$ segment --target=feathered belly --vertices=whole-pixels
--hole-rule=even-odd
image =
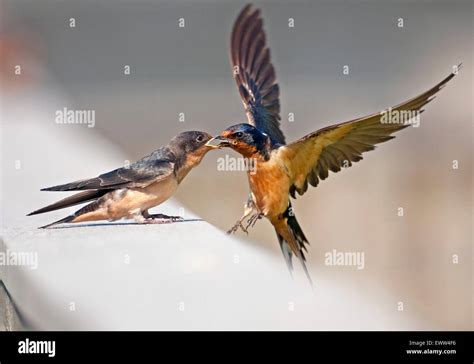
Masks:
[[[89,209],[76,217],[72,222],[77,222],[103,220],[117,220],[123,218],[130,218],[142,212],[160,204],[169,198],[175,191],[178,186],[178,184],[175,178],[167,178],[143,188],[124,188],[115,190],[108,193],[103,196],[95,202],[85,207]]]
[[[254,171],[248,173],[250,187],[255,199],[256,206],[265,216],[270,217],[278,215],[284,212],[288,206],[289,186],[289,179],[283,167],[279,164],[270,160],[269,161],[257,163]]]
[[[122,192],[118,198],[108,200],[105,206],[111,218],[116,219],[129,216],[151,208],[160,204],[165,201],[174,193],[178,186],[177,181],[173,178],[166,178],[166,179],[152,184],[144,188],[138,188],[128,189]]]

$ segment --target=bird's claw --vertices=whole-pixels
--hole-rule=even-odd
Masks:
[[[263,214],[262,213],[258,213],[253,215],[248,219],[247,223],[246,230],[250,227],[252,227],[253,228],[255,224],[258,220],[262,218]]]
[[[258,213],[253,215],[247,220],[247,226],[243,226],[243,220],[244,220],[246,216],[236,222],[227,232],[227,234],[232,234],[236,232],[239,228],[248,235],[248,231],[249,227],[253,227],[255,225],[256,221],[262,218],[263,214],[262,213]]]
[[[232,228],[227,231],[227,234],[232,234],[236,232],[239,228],[244,232],[247,234],[248,234],[248,230],[243,226],[242,221],[243,220],[240,220],[236,222]]]

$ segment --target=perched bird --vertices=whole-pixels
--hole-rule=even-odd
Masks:
[[[423,108],[446,83],[454,77],[454,72],[432,88],[418,96],[382,112],[324,128],[309,134],[298,140],[289,144],[285,144],[285,138],[280,129],[280,118],[279,89],[275,79],[275,71],[270,59],[270,53],[266,43],[259,10],[253,10],[249,4],[242,10],[235,23],[231,37],[231,63],[235,80],[246,111],[248,122],[229,127],[218,136],[208,142],[208,146],[230,147],[246,158],[253,161],[251,169],[247,171],[251,193],[242,217],[229,232],[234,232],[240,227],[245,231],[264,215],[274,226],[283,255],[291,272],[293,254],[299,259],[309,280],[311,279],[305,264],[305,255],[307,240],[293,212],[290,199],[305,193],[309,184],[314,186],[328,177],[329,171],[336,172],[362,159],[362,153],[375,149],[375,145],[394,138],[391,133],[407,128],[414,119],[418,118]],[[241,223],[250,216],[246,228]]]
[[[42,189],[42,191],[83,191],[61,200],[55,203],[30,213],[28,216],[56,210],[90,201],[93,201],[71,215],[41,228],[45,228],[62,223],[72,223],[101,220],[115,220],[123,218],[131,218],[140,223],[161,223],[183,219],[178,216],[169,216],[161,214],[150,215],[147,210],[156,206],[167,200],[176,190],[181,182],[193,167],[197,166],[208,151],[214,148],[205,144],[212,138],[208,133],[197,131],[189,131],[181,133],[172,139],[168,145],[160,148],[129,166],[116,169],[97,177]]]

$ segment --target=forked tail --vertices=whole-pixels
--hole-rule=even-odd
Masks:
[[[277,225],[275,227],[281,250],[288,268],[291,274],[293,270],[292,255],[296,255],[302,266],[308,280],[313,287],[312,280],[306,265],[306,260],[304,252],[307,251],[306,244],[310,245],[302,230],[294,214],[290,203],[288,208],[283,215],[281,222]]]

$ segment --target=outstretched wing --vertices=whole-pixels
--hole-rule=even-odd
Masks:
[[[294,198],[296,190],[301,196],[307,189],[308,185],[317,186],[320,180],[327,179],[329,170],[335,172],[341,171],[341,167],[350,167],[352,163],[363,159],[362,153],[375,149],[375,144],[381,143],[394,138],[391,134],[409,126],[411,121],[423,111],[423,106],[430,102],[446,83],[456,75],[452,72],[448,77],[427,91],[418,96],[390,109],[364,117],[324,128],[310,134],[289,145],[281,147],[276,151],[285,162],[289,171],[292,182],[290,193]],[[397,123],[392,122],[396,115],[399,119]],[[388,114],[395,116],[391,123]],[[403,115],[405,120],[399,120]]]
[[[285,144],[285,138],[280,128],[280,116],[279,87],[275,80],[275,71],[270,59],[270,51],[266,44],[266,38],[263,28],[263,22],[258,9],[253,9],[251,5],[247,5],[240,13],[234,25],[231,37],[231,63],[233,72],[249,123],[269,136],[273,144]]]
[[[145,187],[151,183],[159,181],[171,175],[174,171],[174,163],[169,159],[163,159],[163,151],[159,150],[127,167],[120,168],[101,175],[95,178],[87,179],[65,184],[42,189],[42,191],[61,191],[84,190],[117,189],[122,188]]]

